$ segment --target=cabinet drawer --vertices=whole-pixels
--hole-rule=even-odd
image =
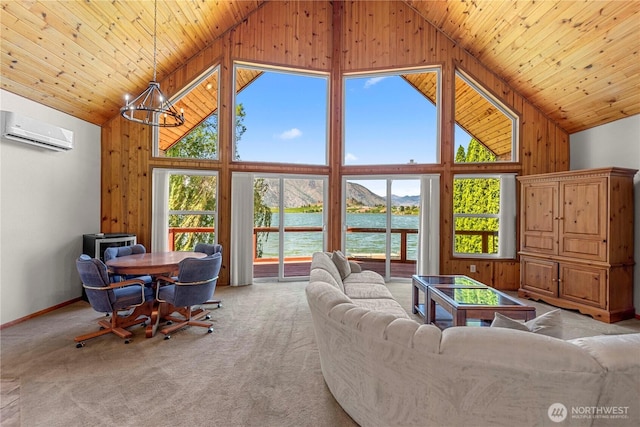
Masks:
[[[559,288],[559,296],[565,299],[601,308],[607,308],[607,269],[584,266],[576,264],[566,264],[562,263],[559,268],[560,277]]]
[[[534,258],[524,257],[521,257],[521,288],[540,294],[554,297],[558,295],[558,265],[556,262]]]

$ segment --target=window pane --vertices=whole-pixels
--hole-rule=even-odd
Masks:
[[[518,151],[514,149],[517,145],[517,117],[480,90],[478,85],[474,83],[466,76],[456,73],[455,84],[455,162],[481,162],[516,161],[514,154]]]
[[[247,161],[326,165],[327,161],[327,112],[328,80],[326,76],[276,71],[236,66],[236,113],[235,160]]]
[[[213,175],[183,174],[171,174],[169,180],[169,236],[170,246],[175,250],[193,250],[196,242],[215,243],[215,234],[217,199],[217,176]]]
[[[271,258],[278,259],[279,255],[279,240],[278,229],[280,222],[279,208],[280,188],[280,181],[276,178],[270,178],[258,177],[254,179],[254,223],[255,241],[256,247],[254,248],[255,258]]]
[[[199,242],[212,244],[215,243],[215,232],[214,228],[215,222],[215,215],[179,215],[171,214],[169,217],[169,228],[170,238],[174,243],[175,250],[193,250],[195,244]]]
[[[391,226],[392,230],[401,229],[402,233],[392,233],[392,246],[397,238],[398,249],[392,248],[392,253],[399,253],[401,261],[409,260],[416,261],[418,249],[418,231],[419,217],[420,195],[420,180],[398,180],[394,179],[392,182],[392,207]]]
[[[183,109],[185,117],[185,125],[177,127],[158,128],[158,155],[164,157],[203,159],[218,159],[218,69],[216,68],[206,75],[198,79],[174,104],[178,110]]]
[[[347,256],[360,259],[369,259],[384,260],[386,252],[386,180],[364,179],[360,180],[347,180],[346,185],[347,190],[346,197],[346,220],[347,232],[345,236],[345,252]]]
[[[437,137],[438,137],[437,115],[438,71],[427,71],[377,75],[357,76],[345,78],[345,144],[343,164],[386,164],[435,163],[439,162]]]
[[[453,202],[454,222],[454,253],[458,255],[483,254],[498,254],[499,209],[500,205],[500,180],[496,178],[479,177],[477,178],[454,178],[454,198]]]

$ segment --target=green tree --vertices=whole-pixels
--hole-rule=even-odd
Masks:
[[[165,153],[166,157],[206,159],[215,159],[216,157],[218,142],[218,118],[216,113],[207,118],[199,125],[194,128],[186,135],[170,147]]]
[[[499,214],[500,184],[499,179],[489,178],[480,178],[478,179],[455,179],[454,184],[454,213],[465,214]],[[498,158],[476,139],[472,139],[466,151],[461,145],[458,149],[456,155],[456,162],[494,162]],[[455,231],[498,231],[499,224],[497,218],[484,218],[463,217],[455,219]],[[482,237],[478,235],[472,235],[456,234],[455,251],[459,253],[483,253],[482,246]],[[495,239],[490,239],[489,252],[495,252],[497,245]]]

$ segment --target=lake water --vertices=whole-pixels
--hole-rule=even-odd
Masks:
[[[386,233],[347,233],[346,242],[346,251],[348,256],[358,255],[371,256],[382,256],[385,251]],[[323,250],[322,232],[298,232],[294,233],[285,233],[284,256],[309,256],[314,252]],[[347,214],[346,223],[348,227],[367,228],[386,228],[386,214],[362,213],[356,214]],[[285,226],[322,226],[322,213],[285,213]],[[418,215],[392,215],[391,228],[410,229],[417,229],[419,221]],[[278,257],[278,233],[269,233],[269,237],[263,247],[263,258]],[[407,234],[407,259],[412,260],[417,260],[417,234]],[[400,256],[400,234],[392,233],[391,238],[391,254]],[[278,213],[274,213],[272,219],[272,226],[278,226],[280,219]]]

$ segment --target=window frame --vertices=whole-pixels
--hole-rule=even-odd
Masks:
[[[220,180],[220,174],[217,170],[170,168],[165,168],[159,167],[152,170],[152,222],[151,226],[152,234],[152,245],[153,251],[168,251],[170,246],[168,241],[169,233],[169,221],[170,215],[213,215],[214,219],[214,243],[218,243],[219,218],[218,214],[219,206]],[[216,181],[215,197],[216,201],[216,210],[169,210],[170,189],[169,184],[171,175],[206,176],[210,176],[215,177]]]
[[[214,111],[218,116],[218,124],[220,123],[220,119],[219,115],[220,109],[221,79],[221,67],[219,63],[210,67],[193,80],[170,98],[170,102],[174,105],[204,81],[217,72],[218,73],[216,93],[217,91],[217,106]],[[160,127],[154,127],[152,134],[152,157],[164,159],[168,158],[175,160],[220,161],[220,148],[219,127],[218,130],[218,140],[216,150],[216,157],[212,159],[186,158],[184,157],[168,157],[160,155]],[[192,128],[183,138],[189,134],[194,128]],[[210,113],[205,119],[209,117],[213,113]],[[185,116],[189,113],[186,111]]]
[[[454,106],[453,110],[454,116],[454,140],[452,145],[453,153],[453,162],[455,165],[466,164],[494,164],[515,163],[519,162],[519,153],[520,117],[517,113],[503,103],[487,89],[479,83],[463,70],[456,68],[454,72],[454,83],[453,100]],[[511,160],[500,160],[493,162],[456,162],[455,158],[457,146],[455,139],[455,126],[458,126],[455,114],[456,93],[455,84],[456,76],[462,80],[503,114],[511,121]],[[474,138],[471,134],[469,138]]]
[[[331,84],[330,74],[322,71],[307,70],[303,70],[291,67],[281,67],[273,65],[260,64],[251,62],[238,61],[234,61],[232,70],[233,74],[233,92],[232,108],[234,112],[234,128],[235,126],[235,113],[237,106],[237,96],[242,90],[236,92],[238,67],[253,70],[283,74],[288,74],[318,78],[322,78],[326,81],[325,106],[326,104],[325,118],[324,159],[324,163],[298,163],[278,162],[251,160],[239,160],[235,158],[235,154],[232,157],[231,163],[246,164],[257,163],[280,164],[284,163],[289,164],[308,166],[329,166],[330,146],[329,147],[330,136]],[[236,133],[232,131],[232,142],[231,147],[232,153],[237,153],[237,144]]]
[[[452,257],[456,259],[466,258],[469,259],[507,259],[511,260],[516,258],[516,244],[517,240],[516,219],[517,211],[516,194],[516,174],[512,173],[461,173],[452,175],[452,203],[451,207],[452,219],[452,237],[451,241],[452,247]],[[470,213],[454,213],[455,193],[455,179],[496,179],[499,181],[500,189],[499,212],[497,214],[485,213],[474,214]],[[456,219],[461,217],[466,218],[498,218],[498,233],[497,237],[498,245],[498,251],[495,253],[466,253],[456,252]],[[513,194],[506,194],[505,198],[505,192]]]
[[[402,163],[369,163],[354,165],[345,163],[347,145],[345,136],[347,123],[346,114],[347,91],[346,89],[347,79],[352,78],[365,78],[386,77],[390,76],[397,77],[401,77],[401,74],[410,74],[436,72],[436,89],[435,91],[436,101],[434,106],[436,111],[435,120],[435,159],[433,163],[410,162],[410,164],[420,164],[437,165],[442,163],[442,135],[441,128],[442,106],[442,66],[438,65],[426,65],[428,66],[388,69],[375,71],[357,72],[346,72],[341,74],[342,92],[342,136],[343,141],[341,149],[341,163],[342,167],[358,166],[376,166],[397,165]]]

